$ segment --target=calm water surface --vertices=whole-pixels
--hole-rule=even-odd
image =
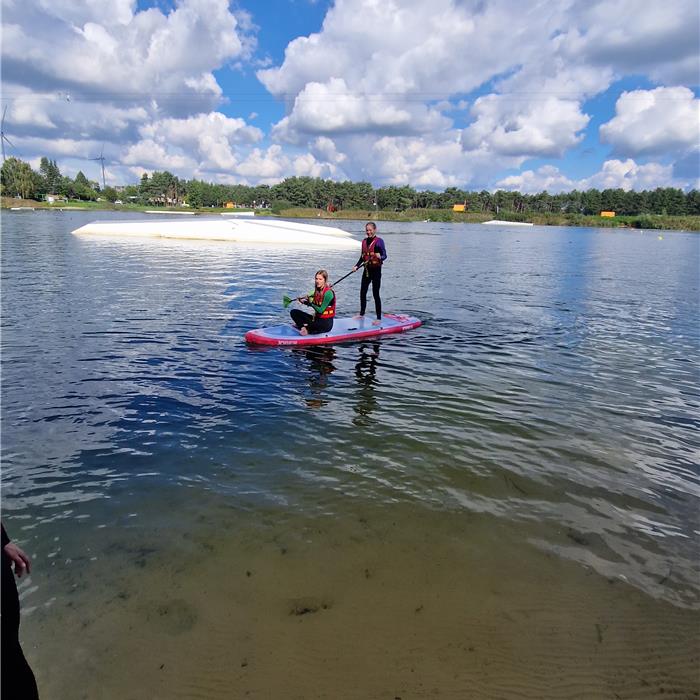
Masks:
[[[696,698],[700,610],[699,535],[699,235],[688,233],[554,228],[513,229],[463,225],[382,223],[389,256],[383,279],[384,310],[410,313],[426,320],[415,332],[382,340],[305,350],[248,348],[241,339],[246,329],[285,321],[282,295],[306,291],[318,266],[327,268],[334,279],[349,271],[357,258],[344,251],[315,251],[197,242],[79,238],[69,233],[95,215],[38,211],[2,213],[2,516],[11,534],[34,558],[34,573],[22,586],[24,645],[47,697],[388,697],[652,697],[664,693]],[[337,287],[339,314],[356,312],[359,278],[351,277]],[[338,224],[361,237],[363,221]]]

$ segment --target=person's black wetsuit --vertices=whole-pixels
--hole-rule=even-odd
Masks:
[[[34,675],[23,653],[19,640],[20,612],[19,598],[10,557],[5,552],[3,547],[11,541],[2,525],[2,563],[1,616],[1,687],[0,694],[4,700],[38,700],[38,691]]]

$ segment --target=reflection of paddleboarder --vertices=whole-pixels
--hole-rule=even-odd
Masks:
[[[299,349],[293,348],[309,361],[309,370],[308,380],[311,393],[311,397],[305,399],[306,403],[309,408],[320,408],[328,402],[322,397],[328,387],[330,374],[337,369],[333,363],[336,357],[336,351],[332,346],[322,345]]]
[[[18,593],[12,569],[14,564],[14,570],[17,577],[30,572],[31,562],[28,556],[10,540],[3,525],[2,530],[2,587],[1,594],[2,602],[1,609],[2,621],[1,694],[3,698],[20,698],[24,700],[38,700],[38,692],[34,674],[25,658],[19,642],[20,608]]]
[[[362,418],[369,416],[376,407],[376,399],[374,389],[377,382],[376,373],[379,358],[380,344],[377,341],[370,346],[364,344],[359,347],[360,354],[359,359],[355,366],[355,373],[360,389],[358,394],[359,400],[355,409],[360,418],[352,420],[356,425],[360,424]]]
[[[362,248],[361,255],[353,270],[357,270],[361,265],[365,264],[365,270],[362,277],[360,296],[360,316],[364,316],[366,308],[366,299],[368,288],[371,281],[377,320],[373,323],[378,324],[382,317],[382,307],[380,295],[382,263],[387,259],[386,247],[383,240],[376,235],[377,225],[373,222],[368,222],[365,227],[366,237],[362,242]]]

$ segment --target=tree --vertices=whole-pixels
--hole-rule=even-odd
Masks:
[[[117,190],[112,187],[107,186],[102,193],[106,200],[110,202],[114,203],[119,197]]]
[[[601,196],[600,191],[594,188],[586,191],[582,194],[583,213],[587,215],[599,215],[601,210]]]
[[[192,207],[200,208],[204,206],[205,192],[206,187],[205,183],[197,180],[193,180],[186,183],[185,190],[185,198],[187,203]]]
[[[41,157],[40,166],[39,170],[43,181],[44,192],[51,194],[58,194],[62,180],[62,176],[55,160],[50,160],[46,157]]]
[[[689,215],[700,215],[700,193],[697,189],[693,189],[686,194],[686,213]]]
[[[608,211],[613,211],[617,213],[622,213],[625,197],[625,192],[619,188],[614,189],[606,189],[601,192],[601,210]]]
[[[97,200],[97,194],[84,174],[79,170],[75,177],[73,187],[73,193],[76,198],[83,200]]]
[[[2,185],[2,193],[11,196],[18,196],[25,199],[32,199],[36,197],[41,188],[41,179],[39,175],[33,171],[29,164],[14,157],[11,157],[5,160],[0,171],[0,182]]]

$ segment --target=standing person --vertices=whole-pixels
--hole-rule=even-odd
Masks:
[[[20,577],[25,573],[30,573],[31,562],[28,556],[11,541],[2,525],[2,542],[1,637],[1,694],[3,698],[15,698],[19,700],[38,700],[38,691],[34,675],[24,655],[19,642],[20,608],[18,593],[12,570],[13,564],[16,576]]]
[[[361,256],[352,270],[357,270],[363,264],[365,268],[362,278],[360,294],[360,317],[364,316],[366,309],[366,298],[368,289],[371,281],[377,321],[372,322],[376,325],[381,322],[382,314],[382,307],[380,295],[382,265],[387,258],[386,248],[383,240],[376,235],[377,225],[373,222],[368,222],[365,227],[366,237],[362,242]]]
[[[318,270],[315,276],[315,288],[308,296],[296,298],[298,301],[314,309],[313,315],[297,309],[292,309],[290,314],[294,323],[302,335],[326,333],[332,329],[335,314],[336,300],[334,291],[328,283],[328,272],[324,270]]]

